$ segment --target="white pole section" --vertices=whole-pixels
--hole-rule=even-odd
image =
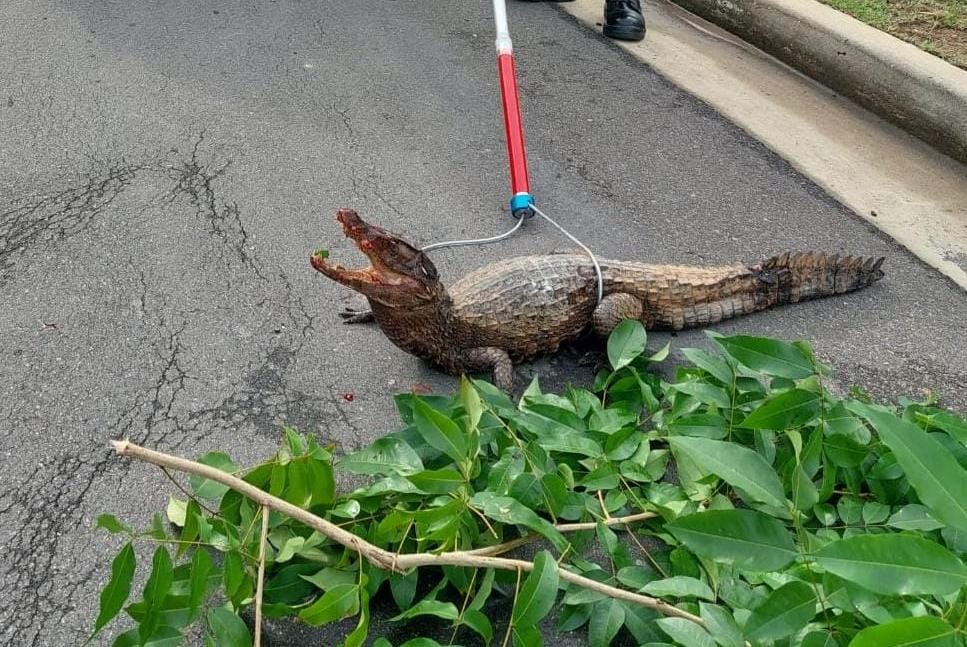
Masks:
[[[496,34],[496,39],[495,44],[498,54],[512,54],[513,48],[509,30],[505,0],[493,0],[493,6]]]

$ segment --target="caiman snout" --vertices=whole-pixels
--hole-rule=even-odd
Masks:
[[[353,209],[339,209],[336,215],[346,237],[354,241],[357,247],[370,261],[372,267],[360,269],[349,269],[327,262],[327,253],[316,252],[309,258],[313,267],[327,276],[370,297],[378,297],[383,303],[390,300],[401,303],[411,302],[413,298],[426,299],[434,295],[438,277],[436,269],[424,253],[401,238],[377,226],[368,224]]]

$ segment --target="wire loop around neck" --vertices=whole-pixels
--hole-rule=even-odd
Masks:
[[[595,270],[596,275],[597,303],[601,302],[603,298],[603,275],[597,258],[589,248],[558,223],[533,204],[530,206],[534,212],[548,222],[581,248],[590,258]],[[519,230],[525,218],[522,216],[517,218],[517,222],[513,228],[502,234],[488,238],[444,241],[427,245],[420,249],[424,252],[442,248],[462,246],[491,244],[507,239]]]

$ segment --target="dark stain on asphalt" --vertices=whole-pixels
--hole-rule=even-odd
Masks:
[[[20,254],[36,243],[57,239],[64,240],[84,231],[97,219],[107,213],[111,205],[126,189],[143,167],[129,164],[123,160],[109,165],[100,172],[91,174],[75,185],[62,190],[22,200],[0,212],[0,288],[11,279],[10,272]]]
[[[12,279],[12,270],[24,251],[34,246],[59,245],[97,224],[132,212],[144,218],[185,210],[203,237],[209,238],[226,271],[229,297],[265,307],[274,317],[263,335],[252,336],[252,365],[233,387],[213,389],[202,383],[207,367],[199,352],[211,333],[198,323],[196,313],[168,294],[172,289],[134,257],[119,265],[120,302],[133,304],[141,324],[137,355],[148,358],[155,377],[126,401],[120,401],[105,435],[172,451],[189,444],[193,446],[217,431],[237,431],[275,439],[284,424],[315,433],[324,443],[337,444],[337,436],[362,438],[362,432],[341,408],[349,405],[336,385],[321,386],[318,396],[291,384],[291,371],[314,331],[313,315],[281,268],[271,269],[254,254],[238,203],[220,193],[220,182],[230,170],[230,163],[206,148],[203,133],[188,147],[169,147],[165,150],[190,149],[188,157],[171,152],[149,162],[131,163],[121,160],[101,167],[67,188],[20,200],[0,213],[0,286]],[[80,591],[97,585],[93,580],[104,564],[75,564],[65,559],[62,544],[92,511],[84,508],[93,491],[117,491],[134,464],[117,460],[101,440],[79,442],[45,458],[19,480],[0,491],[0,525],[10,530],[4,537],[8,557],[0,565],[0,578],[12,604],[0,609],[0,643],[36,646],[46,640],[39,630],[49,618],[67,614]],[[143,179],[149,189],[162,179],[162,192],[132,191],[132,186]],[[111,211],[129,190],[132,198],[145,201]],[[43,330],[58,331],[61,321],[40,321]],[[26,414],[9,414],[7,422],[17,428]],[[110,510],[110,504],[102,500],[94,505]]]
[[[170,183],[159,198],[131,210],[150,218],[159,208],[186,200],[193,208],[195,217],[207,225],[207,234],[217,242],[220,260],[229,266],[237,261],[262,278],[261,269],[251,254],[248,233],[238,203],[217,195],[217,182],[231,165],[231,160],[215,161],[213,152],[206,156],[201,150],[205,135],[203,130],[195,140],[188,159],[179,159],[169,154],[147,162],[132,163],[123,158],[80,173],[82,180],[65,188],[16,200],[0,211],[0,288],[12,278],[11,272],[22,254],[35,245],[66,240],[86,232],[96,221],[116,215],[111,208],[140,177],[146,180],[166,177]],[[177,152],[177,146],[168,149]]]

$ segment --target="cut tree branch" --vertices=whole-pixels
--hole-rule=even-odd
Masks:
[[[555,529],[562,533],[591,530],[595,530],[598,523],[608,526],[624,525],[657,517],[653,512],[643,512],[621,517],[611,517],[594,522],[563,523],[554,525]],[[541,539],[541,535],[530,534],[499,544],[466,551],[468,554],[494,556],[503,554],[533,541]]]
[[[166,468],[192,474],[218,482],[247,497],[261,506],[277,511],[318,531],[333,541],[365,557],[368,562],[381,569],[402,573],[423,566],[459,566],[528,572],[534,569],[534,562],[492,556],[473,551],[454,551],[437,554],[429,553],[400,554],[383,549],[348,531],[308,511],[272,495],[232,475],[213,467],[139,446],[127,440],[111,441],[117,454]],[[607,596],[655,610],[666,616],[683,618],[704,627],[704,623],[701,618],[660,599],[624,590],[579,575],[557,565],[560,579]],[[625,517],[611,522],[617,523]]]

